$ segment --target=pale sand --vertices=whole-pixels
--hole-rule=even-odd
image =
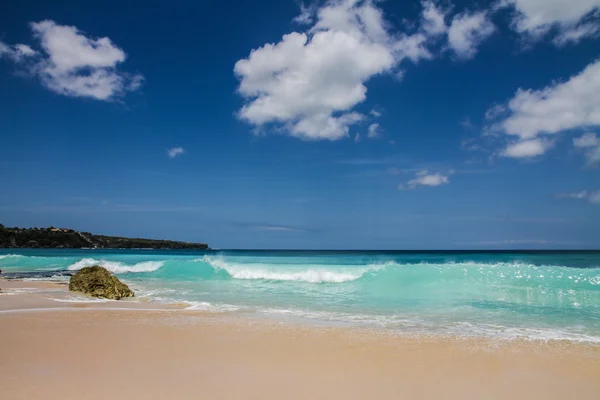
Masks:
[[[268,399],[506,399],[600,399],[600,347],[595,345],[560,342],[491,341],[482,339],[407,337],[387,332],[342,328],[309,327],[241,317],[234,314],[214,314],[183,310],[178,305],[162,310],[114,310],[115,306],[131,308],[136,303],[60,303],[49,300],[42,294],[10,294],[11,290],[28,287],[59,292],[65,287],[39,282],[9,282],[0,280],[0,287],[10,291],[0,296],[0,399],[7,399]]]

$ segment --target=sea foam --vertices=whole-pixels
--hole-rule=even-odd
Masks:
[[[255,263],[247,264],[227,262],[220,258],[216,258],[205,256],[195,261],[205,262],[212,266],[215,270],[222,270],[226,272],[234,279],[259,280],[288,281],[293,281],[313,283],[341,283],[354,281],[359,279],[369,272],[374,272],[387,266],[396,263],[375,264],[364,267],[348,267],[334,271],[323,268],[314,268],[303,266],[280,266],[273,264],[261,264]],[[297,268],[306,268],[300,270]]]
[[[121,273],[136,273],[156,271],[164,265],[164,261],[146,261],[130,265],[115,261],[99,260],[91,258],[84,258],[67,267],[68,270],[79,270],[85,267],[96,265],[99,265],[114,273],[120,274]]]

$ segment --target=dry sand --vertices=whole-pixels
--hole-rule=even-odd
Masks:
[[[9,282],[0,280],[0,287],[7,290],[0,298],[0,399],[23,399],[325,399],[506,399],[600,399],[600,346],[565,342],[492,341],[483,339],[408,337],[388,332],[343,328],[309,327],[248,318],[229,314],[215,314],[184,310],[176,306],[156,311],[155,306],[132,303],[59,303],[46,299],[47,294],[27,293],[24,287],[36,288],[60,295],[65,287],[41,282]],[[115,309],[121,307],[146,309]]]

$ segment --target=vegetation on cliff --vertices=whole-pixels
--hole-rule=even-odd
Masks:
[[[99,235],[95,235],[88,232],[80,232],[72,229],[51,227],[47,228],[8,228],[0,223],[0,248],[141,248],[164,249],[208,249],[207,244],[164,240],[119,237]]]

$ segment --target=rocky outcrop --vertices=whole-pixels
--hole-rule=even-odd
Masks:
[[[108,270],[100,266],[92,266],[83,268],[71,277],[69,284],[69,290],[83,293],[94,297],[112,299],[118,300],[125,297],[133,297],[134,293],[127,285],[123,283],[116,277],[110,274]]]

